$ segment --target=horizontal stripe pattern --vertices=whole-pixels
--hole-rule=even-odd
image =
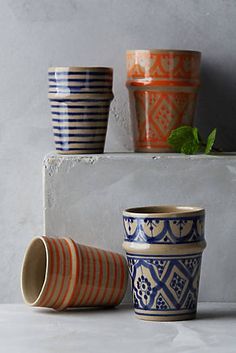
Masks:
[[[55,109],[59,111],[63,110],[64,109],[68,110],[75,111],[75,109],[79,111],[92,110],[90,109],[95,110],[101,111],[100,110],[105,111],[109,110],[109,105],[101,105],[103,106],[95,105],[84,105],[86,106],[80,105],[72,105],[72,104],[68,106],[68,105],[61,103],[63,104],[51,104],[51,109]]]
[[[90,100],[85,102],[65,102],[58,99],[55,101],[50,101],[51,105],[51,110],[53,133],[56,146],[56,151],[59,153],[75,153],[73,154],[103,153],[108,121],[110,100],[104,102],[100,100],[94,102]]]
[[[49,84],[57,83],[58,84],[67,83],[65,84],[72,83],[70,84],[77,83],[88,83],[86,84],[93,83],[98,83],[96,82],[103,83],[107,83],[112,81],[112,77],[106,76],[103,77],[95,78],[86,77],[88,78],[71,78],[66,77],[58,78],[49,78],[48,80]]]
[[[89,117],[94,116],[101,116],[105,117],[108,115],[103,113],[105,112],[93,112],[95,111],[91,112],[90,111],[86,112],[76,112],[70,111],[64,112],[52,110],[51,113],[52,115],[67,116],[91,116]]]
[[[91,76],[89,75],[100,76],[105,75],[113,77],[113,69],[108,67],[50,67],[48,70],[48,76],[61,76],[82,75]]]
[[[57,310],[63,310],[69,307],[92,306],[114,306],[119,304],[123,298],[127,287],[127,267],[125,259],[122,255],[99,249],[77,244],[72,239],[66,238],[62,238],[40,237],[46,249],[48,263],[45,284],[42,289],[37,300],[33,305],[37,306],[53,308]]]
[[[62,68],[49,68],[48,74],[49,90],[48,98],[50,103],[52,120],[53,132],[57,152],[60,153],[102,153],[104,148],[109,112],[110,103],[113,98],[112,88],[113,70],[110,68],[86,68],[72,67]]]
[[[62,88],[62,90],[55,88],[57,89],[51,88],[53,89],[50,89],[49,93],[60,95],[69,95],[73,94],[88,95],[88,94],[93,95],[106,95],[110,93],[110,90],[107,88],[96,88],[92,89],[88,88],[78,89],[71,89],[67,88],[63,90]]]
[[[63,126],[59,125],[57,126],[53,125],[53,130],[78,130],[78,132],[81,130],[89,130],[87,131],[94,130],[105,130],[106,132],[106,126],[88,126],[90,125],[86,126]]]
[[[112,69],[106,68],[95,68],[91,69],[87,68],[61,68],[56,68],[54,69],[49,69],[48,75],[49,93],[54,94],[78,94],[107,94],[112,93],[113,73]]]
[[[90,133],[88,137],[83,134],[68,134],[55,133],[55,137],[54,135],[55,141],[60,141],[64,143],[69,143],[72,141],[73,141],[79,144],[84,144],[84,143],[88,145],[91,143],[92,144],[99,141],[99,142],[103,141],[104,144],[105,136],[104,134],[97,136],[95,133],[92,138]],[[86,146],[89,147],[91,146]],[[82,137],[80,136],[82,135]]]
[[[80,142],[71,140],[67,141],[61,141],[57,140],[56,139],[55,144],[60,145],[65,145],[65,146],[69,144],[76,144],[78,147],[82,145],[82,146],[86,144],[91,144],[102,145],[103,147],[104,141],[105,140],[98,141],[100,140],[90,141],[86,141]],[[96,147],[98,146],[93,146]]]
[[[73,103],[76,104],[85,103],[93,105],[94,103],[102,105],[104,104],[104,101],[107,105],[112,99],[113,95],[108,96],[101,97],[103,96],[95,96],[83,98],[81,95],[72,95],[68,97],[68,96],[64,98],[53,94],[49,94],[49,100],[50,102],[65,103],[69,103],[71,106]]]
[[[49,85],[49,92],[53,92],[54,90],[57,92],[64,91],[68,92],[69,91],[86,91],[97,90],[102,91],[102,92],[107,90],[109,92],[110,88],[111,90],[111,85],[109,84],[100,84],[94,85],[96,84],[91,85],[87,85],[83,84],[85,85]]]
[[[92,123],[90,122],[94,123],[94,122],[98,123],[98,122],[100,123],[105,122],[107,123],[108,118],[95,119],[97,118],[93,119],[89,118],[90,119],[75,119],[77,118],[61,119],[53,118],[52,121],[54,123],[72,123],[70,122],[77,123]]]
[[[74,148],[70,147],[66,149],[65,147],[56,147],[56,151],[60,152],[64,154],[74,154],[72,153],[79,154],[99,154],[103,153],[103,148]]]
[[[105,138],[106,133],[97,133],[99,134],[91,133],[54,133],[54,136],[57,137],[63,137],[84,138],[90,137],[92,138],[99,137],[103,137]]]

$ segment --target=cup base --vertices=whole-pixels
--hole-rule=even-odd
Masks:
[[[149,315],[151,314],[143,314],[137,313],[135,310],[135,317],[141,320],[150,321],[160,321],[164,322],[173,321],[178,321],[191,320],[196,318],[196,312],[192,312],[188,314],[184,314],[178,315],[179,314],[173,315],[167,315],[163,314],[163,315],[156,314]]]
[[[59,151],[57,149],[56,153],[62,155],[83,155],[98,154],[102,154],[105,152],[102,150],[93,150],[86,152],[82,152],[78,150],[76,151],[71,150]]]
[[[157,147],[151,148],[151,147],[146,148],[146,147],[141,148],[137,147],[136,149],[135,147],[135,152],[148,153],[173,153],[176,152],[172,149],[167,147],[165,148]]]

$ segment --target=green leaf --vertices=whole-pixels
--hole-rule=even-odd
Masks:
[[[213,129],[211,133],[209,135],[207,139],[207,142],[205,150],[205,154],[209,154],[212,149],[213,146],[215,141],[216,135],[216,129],[217,128]]]
[[[193,128],[189,126],[182,126],[172,131],[168,139],[168,143],[173,147],[176,152],[182,152],[181,150],[184,143],[186,143],[187,140],[194,141]]]
[[[200,144],[195,141],[196,140],[189,140],[191,139],[188,140],[183,144],[181,148],[181,152],[188,155],[191,155],[196,153],[199,152],[200,148]]]

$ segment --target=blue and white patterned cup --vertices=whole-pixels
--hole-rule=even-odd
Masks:
[[[134,308],[137,317],[145,320],[168,321],[183,320],[195,318],[197,307],[200,273],[202,252],[206,246],[204,235],[204,223],[205,213],[204,209],[196,207],[172,206],[156,206],[150,207],[130,208],[123,212],[124,236],[124,240],[123,247],[126,252],[132,287]]]
[[[48,69],[48,75],[49,89],[48,96],[50,103],[54,138],[56,146],[56,151],[59,153],[79,154],[98,153],[102,153],[104,149],[109,113],[110,104],[113,98],[112,88],[113,72],[112,68],[94,67],[54,67]]]

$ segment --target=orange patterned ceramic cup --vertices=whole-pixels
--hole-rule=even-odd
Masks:
[[[121,301],[126,291],[127,283],[127,267],[125,259],[122,255],[115,253],[75,243],[72,239],[66,238],[36,237],[32,241],[26,251],[23,263],[21,278],[21,285],[23,297],[26,303],[32,306],[47,307],[59,310],[75,307],[110,306],[117,306]]]
[[[192,125],[200,80],[199,76],[200,72],[200,67],[201,53],[194,51],[160,50],[132,50],[127,52],[127,87],[129,91],[132,122],[134,126],[135,144],[135,150],[138,152],[173,152],[168,142],[168,138],[172,130],[182,125]]]

